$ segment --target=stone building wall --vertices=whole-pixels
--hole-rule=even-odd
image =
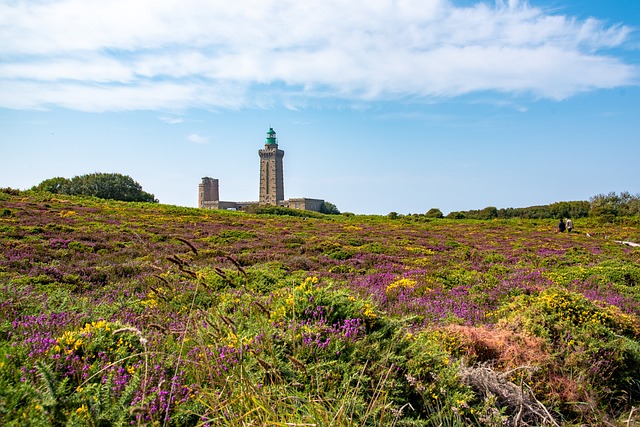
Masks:
[[[221,201],[205,201],[199,208],[218,210],[216,209],[225,210],[246,210],[250,206],[259,204],[255,201],[245,202]]]
[[[300,198],[293,198],[283,201],[282,206],[293,209],[299,209],[312,211],[316,212],[320,212],[325,201],[320,199]]]

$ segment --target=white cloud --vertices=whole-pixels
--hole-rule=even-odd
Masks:
[[[184,119],[180,117],[176,117],[162,116],[164,117],[160,117],[160,120],[167,124],[173,125],[174,124],[179,124],[184,122]]]
[[[459,7],[449,0],[307,0],[240,0],[235,2],[200,0],[107,0],[98,3],[81,0],[32,1],[0,3],[0,39],[11,41],[0,45],[0,106],[11,108],[45,108],[52,105],[87,111],[154,109],[178,110],[193,107],[238,108],[278,103],[292,109],[318,99],[335,98],[353,101],[388,99],[405,96],[448,97],[491,90],[560,100],[584,91],[638,84],[640,70],[609,54],[608,48],[623,48],[632,29],[621,25],[607,26],[597,19],[578,20],[568,16],[554,15],[519,0],[497,0],[495,8],[481,2],[471,7]]]
[[[210,138],[202,136],[196,133],[192,133],[187,136],[188,140],[194,143],[199,144],[207,144]]]

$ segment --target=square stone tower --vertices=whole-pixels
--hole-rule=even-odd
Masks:
[[[278,149],[276,134],[272,127],[268,130],[264,149],[259,150],[260,162],[260,184],[259,203],[269,205],[277,205],[284,200],[283,158],[284,154],[283,150]]]
[[[202,208],[206,207],[206,202],[215,202],[219,201],[219,183],[218,179],[207,177],[203,177],[202,181],[199,185],[198,200],[198,207]]]

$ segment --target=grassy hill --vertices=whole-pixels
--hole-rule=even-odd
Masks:
[[[363,216],[325,216],[301,217],[201,210],[154,204],[113,202],[40,193],[0,194],[0,425],[228,425],[322,426],[615,425],[636,425],[634,408],[640,405],[640,249],[617,241],[640,242],[638,220],[603,225],[592,219],[575,220],[577,233],[554,233],[556,221],[510,220],[483,221]]]

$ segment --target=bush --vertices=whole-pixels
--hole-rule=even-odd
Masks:
[[[0,193],[3,193],[16,196],[21,194],[21,192],[20,190],[7,187],[3,188],[0,188]]]
[[[311,211],[306,210],[294,209],[279,206],[261,205],[254,205],[249,207],[248,212],[253,213],[260,215],[272,215],[289,216],[305,218],[307,217],[318,218],[324,217],[321,214]]]
[[[444,216],[440,209],[436,208],[432,208],[426,213],[426,217],[431,218],[444,218]]]
[[[617,307],[603,303],[597,305],[580,294],[561,289],[549,288],[537,294],[518,297],[500,309],[500,325],[506,328],[510,325],[515,325],[527,332],[543,338],[552,350],[553,357],[539,373],[547,378],[539,378],[541,386],[534,391],[545,396],[546,402],[561,402],[562,412],[570,417],[571,421],[593,423],[597,420],[586,417],[580,405],[573,402],[588,402],[614,418],[629,410],[640,396],[640,384],[636,381],[640,374],[640,345],[637,340],[640,335],[640,322],[637,317],[623,313]]]
[[[450,212],[447,216],[447,218],[452,219],[464,219],[468,216],[466,216],[465,212],[453,211],[455,212]]]

